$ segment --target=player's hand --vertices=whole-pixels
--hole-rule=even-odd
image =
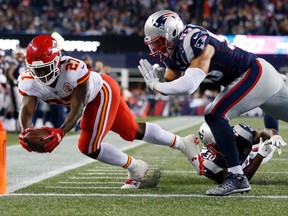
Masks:
[[[160,79],[158,80],[162,80],[164,77],[165,71],[166,73],[166,68],[162,67],[158,64],[155,64],[152,66],[156,74],[156,76]]]
[[[264,157],[268,156],[272,151],[274,151],[276,147],[272,145],[273,144],[269,141],[271,140],[266,140],[264,143],[262,137],[260,137],[260,141],[258,149],[258,152],[257,153]]]
[[[24,140],[25,135],[30,131],[34,129],[31,128],[28,128],[26,129],[22,132],[20,133],[18,138],[19,142],[23,148],[30,152],[31,152],[31,150],[28,146],[28,145]]]
[[[151,64],[145,59],[141,59],[139,62],[138,68],[144,78],[145,81],[147,85],[152,90],[154,90],[154,86],[159,82],[159,78],[157,77],[157,73],[153,68]]]
[[[278,154],[280,155],[282,153],[282,149],[281,149],[282,147],[287,145],[287,144],[280,135],[276,135],[272,136],[269,140],[273,146],[276,146]]]
[[[49,131],[50,134],[47,136],[42,138],[42,140],[49,140],[49,142],[44,146],[45,152],[47,152],[51,153],[60,143],[64,136],[64,133],[62,129],[60,128],[54,128],[46,127],[42,127],[42,129]]]

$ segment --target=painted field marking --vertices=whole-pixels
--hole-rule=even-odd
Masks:
[[[195,197],[199,198],[218,199],[220,198],[227,199],[241,198],[248,199],[246,198],[255,199],[288,199],[288,195],[274,195],[264,196],[244,195],[236,194],[228,196],[221,197],[217,196],[210,196],[198,194],[109,194],[102,194],[98,193],[88,194],[79,193],[75,194],[69,194],[43,193],[38,194],[34,193],[10,193],[12,194],[7,194],[0,196],[0,197],[11,196],[25,197],[29,196],[38,197],[140,197],[138,198],[145,197],[165,198],[182,197],[186,198]]]
[[[91,184],[123,184],[123,182],[105,182],[107,181],[103,182],[93,182],[95,181],[91,182],[86,182],[88,181],[84,182],[74,182],[70,181],[72,182],[58,182],[58,184],[79,184],[77,185],[82,184],[88,184],[86,185]]]

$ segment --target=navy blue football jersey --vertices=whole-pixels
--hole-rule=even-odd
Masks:
[[[237,148],[238,148],[240,164],[242,164],[245,160],[251,151],[252,150],[254,133],[255,131],[252,127],[246,124],[238,124],[232,127],[234,135],[236,139]],[[201,152],[202,156],[204,160],[204,175],[208,177],[217,181],[218,180],[214,179],[216,173],[220,172],[222,170],[227,167],[224,160],[217,147],[216,143],[214,143],[206,149]]]
[[[222,38],[210,32],[206,29],[202,27],[194,25],[188,24],[184,30],[181,34],[175,51],[171,57],[165,62],[166,66],[174,70],[181,71],[185,71],[188,67],[193,59],[197,58],[208,44],[212,45],[215,49],[215,52],[210,64],[209,72],[206,78],[225,86],[229,84],[237,78],[242,74],[246,72],[252,63],[256,60],[257,56],[255,54],[242,50],[242,49],[230,44]]]

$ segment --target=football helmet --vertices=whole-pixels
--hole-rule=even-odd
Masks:
[[[205,147],[209,150],[209,152],[215,155],[220,154],[220,152],[219,151],[213,135],[208,124],[204,122],[200,127],[199,130],[199,135],[200,139],[204,146]]]
[[[145,44],[149,47],[151,57],[163,63],[167,58],[171,56],[174,51],[176,44],[180,34],[184,29],[184,25],[181,19],[178,14],[172,11],[168,10],[161,10],[151,14],[145,23],[144,28],[145,39],[144,40]]]
[[[39,82],[44,85],[51,85],[56,79],[59,75],[60,71],[60,65],[61,51],[56,40],[48,35],[39,35],[32,40],[27,47],[26,54],[26,64],[27,68],[31,71],[31,75]]]
[[[214,142],[214,137],[210,129],[210,128],[206,122],[205,122],[200,126],[199,131],[199,137],[203,145],[206,146],[211,143]]]

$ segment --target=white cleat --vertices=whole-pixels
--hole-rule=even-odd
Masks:
[[[182,138],[180,144],[179,149],[186,157],[200,175],[202,175],[204,171],[204,166],[202,157],[198,146],[200,142],[198,137],[192,134]]]
[[[128,176],[126,180],[124,185],[120,188],[123,189],[135,189],[139,188],[141,184],[141,180],[143,180],[148,170],[148,166],[147,163],[141,160],[136,160],[135,162],[137,163],[135,167],[132,169],[128,169]]]

